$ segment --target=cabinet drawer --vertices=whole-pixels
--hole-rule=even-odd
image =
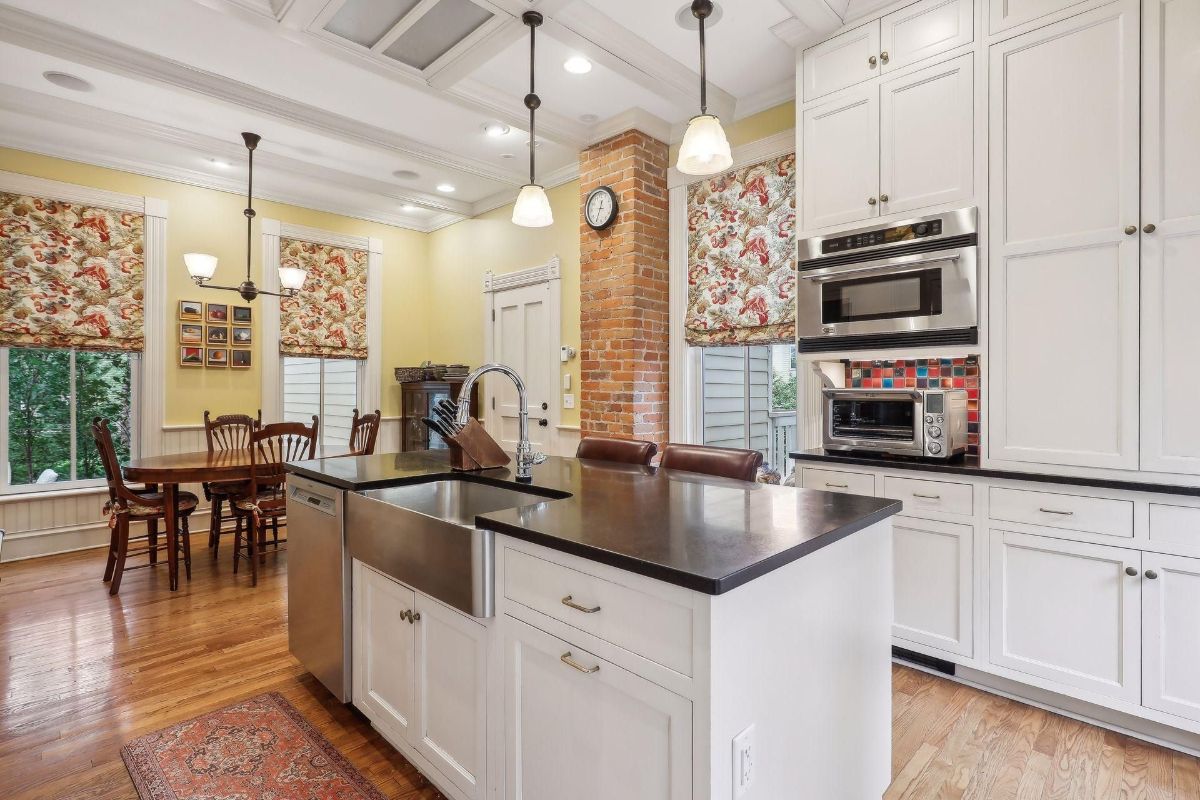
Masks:
[[[1151,503],[1149,507],[1150,514],[1149,525],[1149,533],[1151,542],[1158,545],[1170,545],[1190,547],[1200,550],[1200,508]]]
[[[973,487],[969,484],[885,476],[883,484],[883,497],[900,500],[904,503],[904,513],[909,514],[927,511],[966,515],[973,515]]]
[[[1133,502],[1129,501],[1093,497],[991,487],[989,494],[989,515],[991,519],[1032,524],[1055,528],[1129,538],[1133,537]]]
[[[504,591],[505,597],[685,675],[692,675],[692,609],[657,595],[653,595],[554,563],[507,547],[504,552]]]
[[[874,496],[875,486],[875,479],[873,474],[830,470],[815,468],[804,468],[802,472],[802,488],[809,489]]]

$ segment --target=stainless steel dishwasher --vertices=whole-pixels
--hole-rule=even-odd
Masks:
[[[343,703],[351,701],[351,583],[350,560],[346,554],[344,528],[345,491],[292,474],[288,476],[287,500],[288,568],[288,636],[290,652]]]

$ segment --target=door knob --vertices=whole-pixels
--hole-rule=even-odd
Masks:
[[[879,198],[879,201],[885,203],[889,201],[889,195],[887,194],[881,194]]]
[[[544,410],[548,410],[548,404],[547,402],[543,402],[542,404],[541,402],[541,409]]]
[[[870,67],[873,68],[877,65],[877,57],[873,55],[869,57],[868,62]]]
[[[1154,580],[1159,577],[1158,573],[1154,570],[1147,570],[1144,574],[1147,579]]]
[[[1138,574],[1138,570],[1134,567],[1130,566],[1125,568],[1125,572],[1128,576],[1132,577],[1136,577]]]
[[[869,197],[867,202],[869,206],[873,206],[876,205],[877,201],[875,197]]]
[[[1156,229],[1156,225],[1153,223],[1147,223],[1143,228],[1143,232],[1147,234],[1153,233]]]
[[[888,51],[882,51],[880,55],[880,59],[883,64],[889,63],[890,57]]]
[[[547,427],[548,425],[548,420],[544,418],[538,420],[538,425],[541,427]]]
[[[1125,226],[1124,232],[1128,235],[1134,235],[1137,231],[1137,227],[1133,225]]]

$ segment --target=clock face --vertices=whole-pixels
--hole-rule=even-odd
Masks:
[[[594,190],[589,194],[585,203],[585,219],[592,229],[600,230],[609,226],[616,219],[617,207],[615,194],[609,187],[603,186]]]

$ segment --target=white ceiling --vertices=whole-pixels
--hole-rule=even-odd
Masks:
[[[580,148],[633,124],[665,138],[699,110],[698,39],[674,21],[682,0],[152,0],[0,0],[0,144],[230,190],[243,187],[245,154],[238,133],[248,129],[264,136],[256,157],[256,195],[428,231],[509,201],[526,178],[527,114],[521,100],[528,88],[528,31],[518,20],[523,9],[536,6],[547,18],[538,35],[538,181],[552,186],[575,177]],[[709,107],[728,120],[791,99],[794,82],[794,44],[802,44],[823,13],[841,19],[823,0],[726,0],[722,18],[708,33]],[[60,88],[42,78],[45,71],[63,71],[87,80],[93,89],[83,92]],[[571,55],[586,55],[595,66],[587,75],[568,74],[561,65]],[[481,126],[498,120],[511,126],[505,137],[486,137]],[[404,169],[418,174],[414,179],[393,176]]]

